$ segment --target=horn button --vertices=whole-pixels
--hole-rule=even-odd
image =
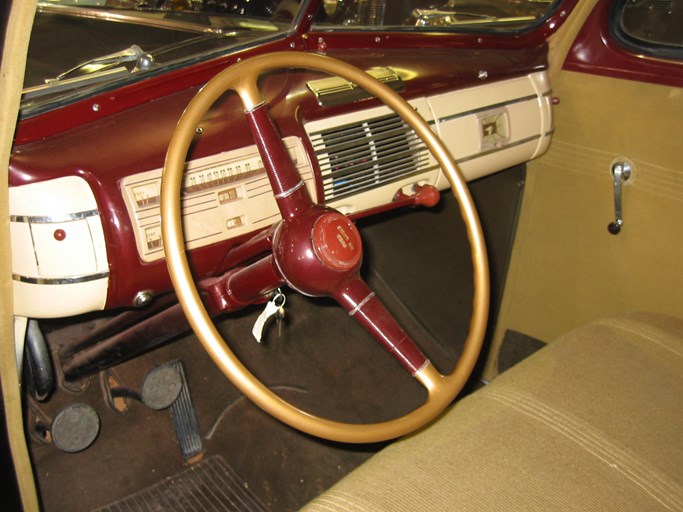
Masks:
[[[359,265],[362,255],[361,240],[359,232],[353,223],[346,217],[338,213],[330,213],[318,218],[315,223],[311,235],[314,250],[319,260],[330,269],[337,271],[348,271]]]
[[[362,243],[360,234],[353,222],[339,212],[327,210],[323,212],[318,211],[311,215],[304,215],[281,224],[274,242],[274,253],[278,268],[288,285],[307,295],[327,295],[337,290],[341,282],[350,276],[358,273],[362,257]]]

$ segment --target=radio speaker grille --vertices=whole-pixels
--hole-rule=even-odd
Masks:
[[[326,202],[357,194],[429,170],[429,152],[424,144],[401,118],[394,114],[312,133],[310,137],[321,169]]]

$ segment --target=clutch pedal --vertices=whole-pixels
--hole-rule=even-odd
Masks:
[[[90,406],[84,403],[75,403],[61,409],[54,419],[51,426],[51,435],[52,441],[56,447],[65,452],[70,453],[74,453],[82,451],[91,446],[99,434],[100,426],[100,420],[96,411]]]

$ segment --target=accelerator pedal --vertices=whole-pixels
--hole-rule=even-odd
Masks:
[[[181,453],[186,460],[190,460],[202,453],[204,449],[194,405],[182,361],[177,360],[157,367],[150,371],[144,381],[141,394],[142,401],[150,408],[156,410],[162,410],[170,407],[172,420],[178,441]]]

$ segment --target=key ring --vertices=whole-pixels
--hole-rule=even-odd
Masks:
[[[280,308],[284,306],[286,302],[286,297],[284,293],[282,292],[280,288],[278,288],[275,293],[275,294],[271,300],[271,301],[276,307]],[[278,301],[282,301],[279,304]]]

